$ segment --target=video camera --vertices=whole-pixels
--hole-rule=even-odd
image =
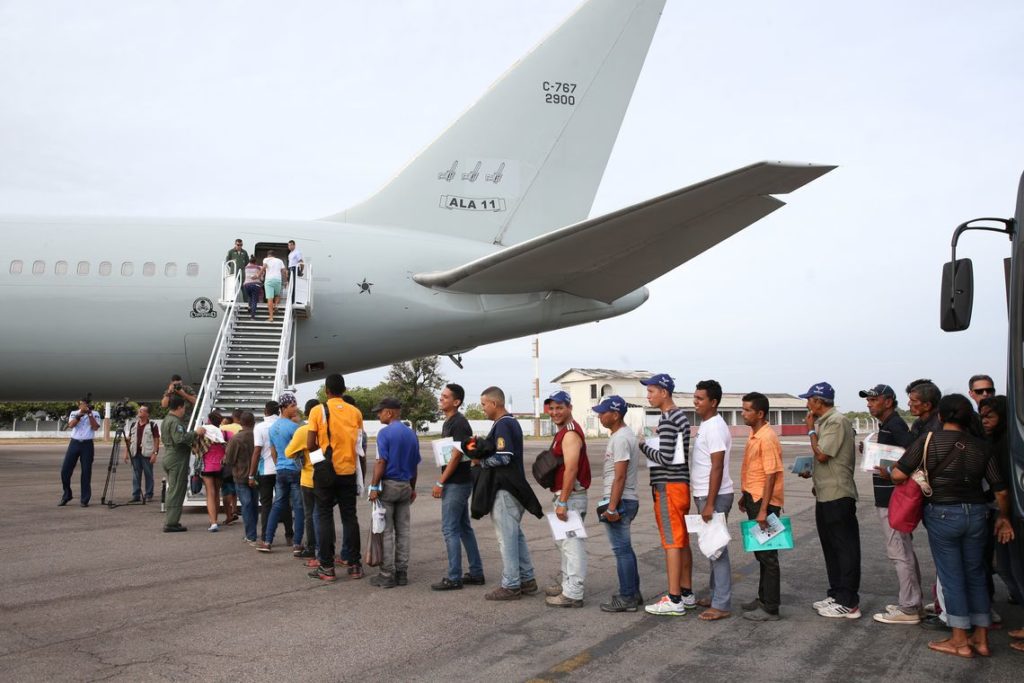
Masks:
[[[134,418],[137,412],[135,408],[128,403],[126,399],[115,404],[111,411],[111,417],[114,422],[122,424]]]

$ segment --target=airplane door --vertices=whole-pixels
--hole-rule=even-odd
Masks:
[[[210,355],[217,335],[205,334],[189,334],[184,337],[186,356],[187,374],[185,378],[186,382],[197,387],[201,383],[209,361]]]

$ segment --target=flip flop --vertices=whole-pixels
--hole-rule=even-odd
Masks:
[[[1024,642],[1009,642],[1009,647],[1014,650],[1021,652],[1024,652]]]
[[[940,641],[933,641],[928,643],[928,648],[934,651],[964,658],[974,658],[975,654],[973,648],[968,644],[960,646],[952,645],[948,639]]]
[[[698,617],[698,619],[704,621],[713,621],[728,618],[732,615],[730,612],[723,611],[712,608],[710,608],[702,612]]]
[[[700,607],[709,608],[713,605],[710,598],[701,598],[696,601],[696,605]]]
[[[1012,638],[1020,640],[1024,640],[1024,628],[1019,628],[1012,630],[1008,631],[1008,635]]]
[[[969,642],[970,646],[974,652],[978,655],[982,657],[989,657],[991,653],[988,644],[982,646],[973,642]]]

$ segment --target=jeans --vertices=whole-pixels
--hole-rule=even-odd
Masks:
[[[1009,596],[1019,604],[1024,604],[1024,561],[1016,550],[1014,542],[1005,544],[996,542],[995,549],[995,565],[996,571],[1006,585]]]
[[[815,511],[816,525],[824,557],[829,585],[827,596],[832,598],[841,605],[851,608],[859,606],[859,591],[861,576],[861,560],[859,526],[856,514],[856,501],[852,498],[843,498],[835,500],[816,503]]]
[[[361,540],[359,536],[359,526],[356,509],[356,474],[349,475],[337,475],[331,486],[314,485],[314,492],[319,523],[318,536],[318,557],[321,567],[329,569],[334,567],[335,538],[336,534],[333,513],[336,504],[339,508],[346,536],[350,539],[350,554],[349,561],[354,564],[361,564]]]
[[[236,486],[236,491],[240,510],[243,521],[245,538],[251,541],[257,541],[258,505],[257,507],[258,498],[258,489],[248,486],[244,479]]]
[[[711,608],[727,612],[731,610],[731,565],[727,545],[717,559],[710,560],[710,578]],[[719,493],[715,498],[714,511],[725,513],[727,518],[732,506],[734,498],[734,493]],[[706,497],[695,496],[694,501],[697,515],[700,513],[707,501]]]
[[[560,552],[561,560],[561,568],[560,577],[562,585],[562,592],[565,597],[575,600],[582,600],[584,595],[584,588],[587,566],[587,555],[583,537],[574,537],[555,542]],[[584,520],[587,512],[587,490],[572,492],[567,501],[567,511],[577,511]]]
[[[461,548],[465,546],[470,575],[477,577],[483,576],[482,562],[475,534],[470,522],[469,501],[472,490],[472,482],[463,483],[446,483],[442,490],[442,530],[446,545],[448,564],[448,579],[456,582],[461,581],[462,573]]]
[[[267,475],[263,474],[258,476],[259,499],[260,503],[259,513],[260,525],[260,538],[266,539],[270,513],[274,505],[277,486],[277,474]],[[280,520],[285,526],[286,537],[293,536],[293,521],[291,500],[287,498],[283,502],[284,508],[281,514]]]
[[[876,508],[885,540],[888,559],[893,562],[896,570],[899,586],[899,609],[906,614],[916,615],[922,610],[922,600],[921,577],[920,569],[913,545],[913,537],[911,533],[903,533],[892,529],[889,524],[888,515],[888,508]]]
[[[71,480],[76,465],[81,462],[80,488],[81,486],[80,503],[85,504],[91,500],[91,477],[94,454],[94,440],[82,440],[70,439],[65,455],[61,470],[61,477],[64,499],[72,499]]]
[[[305,547],[315,549],[317,545],[319,522],[315,500],[314,489],[311,487],[300,486],[304,513],[303,517],[304,523],[304,531]]]
[[[925,504],[923,519],[928,532],[929,543],[943,592],[948,626],[968,630],[972,625],[987,628],[991,626],[990,600],[987,588],[984,553],[987,530],[987,506],[983,504]]]
[[[289,502],[294,515],[294,534],[293,543],[301,546],[304,529],[304,509],[301,488],[299,483],[300,473],[289,469],[281,469],[277,472],[274,501],[269,515],[267,527],[264,538],[266,543],[272,544],[277,525],[284,512],[286,506]]]
[[[382,539],[383,551],[381,567],[381,574],[392,575],[397,571],[407,572],[410,552],[410,512],[412,487],[408,481],[383,479],[381,485],[380,500],[384,507],[386,524]]]
[[[531,557],[520,524],[525,509],[512,494],[505,490],[499,490],[496,494],[491,512],[492,519],[503,565],[501,587],[512,590],[519,589],[522,581],[529,581],[535,578]]]
[[[258,283],[248,283],[243,286],[243,292],[248,303],[250,316],[255,317],[257,310],[257,306],[260,299],[260,294],[262,290],[262,284]]]
[[[145,479],[145,496],[147,500],[153,497],[154,485],[153,463],[151,462],[149,457],[137,455],[131,457],[131,463],[133,471],[132,486],[132,498],[137,499],[141,498],[142,492],[142,480]]]
[[[619,587],[618,594],[624,599],[640,599],[640,585],[637,558],[631,544],[631,535],[630,531],[631,523],[638,513],[639,505],[638,500],[620,500],[617,510],[620,515],[620,521],[603,523],[616,563]]]
[[[757,599],[765,611],[771,614],[778,614],[781,600],[781,576],[778,550],[754,551],[755,558],[759,564],[760,573]],[[755,520],[759,512],[762,501],[754,501],[749,492],[743,492],[743,497],[745,509],[750,520]],[[780,514],[781,508],[769,504],[767,510],[769,514]]]
[[[186,493],[189,475],[188,469],[189,463],[189,456],[171,455],[164,455],[163,466],[167,476],[167,488],[165,504],[166,510],[165,525],[170,526],[177,525],[180,521],[183,503]]]

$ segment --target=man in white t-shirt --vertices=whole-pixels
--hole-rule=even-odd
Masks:
[[[631,544],[630,526],[638,511],[637,478],[641,454],[635,434],[623,421],[628,409],[626,402],[619,396],[613,395],[606,398],[591,410],[598,414],[602,426],[611,432],[605,451],[603,470],[603,496],[597,508],[608,505],[600,519],[605,528],[616,562],[619,590],[609,602],[600,604],[601,610],[607,612],[636,612],[643,601],[640,589],[637,559]]]
[[[711,520],[715,512],[728,513],[732,506],[734,495],[733,483],[729,474],[729,455],[731,447],[731,434],[728,426],[717,411],[722,397],[722,387],[716,380],[705,380],[697,383],[693,398],[696,413],[701,419],[698,434],[693,447],[690,466],[691,484],[696,509],[706,522]],[[727,546],[716,559],[711,560],[710,598],[698,601],[698,605],[708,607],[698,618],[705,621],[719,620],[731,616],[731,568]]]
[[[269,321],[273,322],[276,305],[279,303],[282,292],[288,281],[288,270],[284,262],[275,256],[274,250],[269,250],[263,262],[264,282],[264,291],[268,305]]]
[[[258,486],[260,505],[260,522],[259,539],[265,539],[267,535],[267,526],[269,515],[273,505],[277,474],[276,459],[272,451],[269,435],[270,428],[280,417],[280,405],[275,401],[268,401],[265,405],[263,421],[255,424],[253,436],[254,447],[248,480],[248,485],[254,488]],[[281,519],[284,525],[287,545],[291,545],[293,536],[293,522],[290,501],[286,500]]]

